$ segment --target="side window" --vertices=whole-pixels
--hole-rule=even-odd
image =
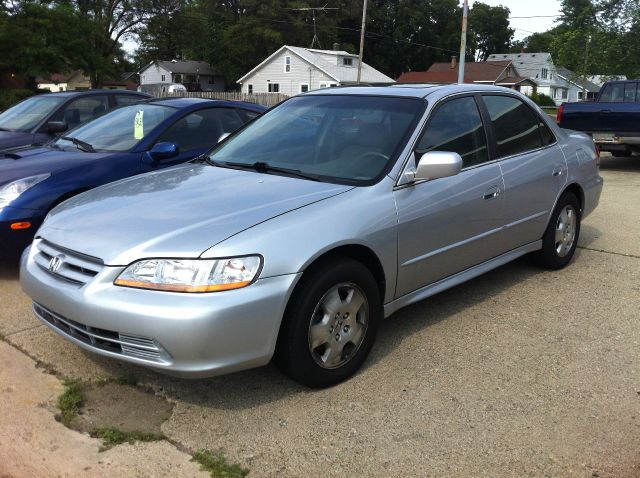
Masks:
[[[601,102],[622,102],[624,97],[624,83],[611,83],[606,85],[605,85],[604,89],[599,100]]]
[[[540,130],[540,119],[536,115],[525,103],[515,97],[483,95],[483,99],[490,115],[498,147],[498,157],[506,157],[539,148],[543,146]]]
[[[488,160],[486,137],[480,114],[475,101],[473,97],[464,97],[449,101],[437,109],[418,144],[417,150],[422,153],[433,151],[447,151],[459,153],[462,158],[464,167],[480,164]]]
[[[555,137],[548,127],[541,118],[538,118],[538,124],[541,137],[543,145],[550,145],[556,142],[556,138]]]
[[[235,131],[240,126],[246,123],[234,109],[226,108],[210,108],[191,113],[181,119],[168,128],[159,138],[156,142],[169,142],[177,144],[181,153],[199,149],[212,147],[223,133]]]
[[[626,83],[624,89],[624,102],[633,102],[637,101],[636,92],[637,83]]]
[[[108,105],[108,96],[88,96],[90,97],[80,98],[69,103],[64,109],[58,121],[65,121],[70,129],[84,122],[98,117],[107,112],[109,108]]]
[[[136,103],[146,98],[140,96],[134,95],[130,95],[116,94],[115,97],[115,101],[117,106],[125,106]]]

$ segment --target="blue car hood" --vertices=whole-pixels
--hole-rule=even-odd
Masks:
[[[353,187],[240,170],[227,169],[201,164],[188,164],[178,167],[126,179],[100,187],[74,197],[55,208],[37,234],[60,246],[102,259],[108,265],[126,265],[141,258],[160,257],[177,257],[194,258],[218,243],[246,229],[287,212],[347,191]],[[247,254],[260,252],[256,243],[256,250],[247,251]]]
[[[87,153],[79,151],[68,151],[58,150],[46,147],[39,147],[35,148],[23,148],[13,149],[9,151],[0,152],[0,185],[19,179],[26,177],[44,173],[48,173],[55,174],[84,163],[88,161],[94,161],[112,153]]]

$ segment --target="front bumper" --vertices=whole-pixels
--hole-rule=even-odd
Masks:
[[[255,367],[267,364],[273,355],[281,321],[288,299],[298,278],[297,274],[260,279],[246,288],[222,292],[199,294],[188,294],[143,290],[116,286],[112,283],[124,268],[106,266],[92,279],[83,285],[68,282],[49,272],[33,260],[37,247],[33,247],[23,255],[21,262],[21,283],[24,290],[33,300],[36,314],[44,323],[80,347],[98,354],[152,368],[167,374],[185,377],[208,377]]]
[[[35,210],[14,208],[10,206],[7,206],[0,211],[0,259],[18,259],[23,251],[32,241],[36,232],[44,220],[45,212]],[[30,222],[32,226],[27,229],[15,230],[11,230],[11,224],[19,222]]]

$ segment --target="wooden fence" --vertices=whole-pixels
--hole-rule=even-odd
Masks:
[[[159,93],[155,95],[161,98],[180,97],[218,99],[232,101],[243,101],[260,104],[269,107],[276,105],[288,98],[288,96],[280,93],[261,93],[249,94],[238,92],[178,92],[176,93]]]

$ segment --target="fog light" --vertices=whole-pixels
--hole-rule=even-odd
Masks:
[[[30,228],[32,224],[29,222],[15,222],[17,223],[12,223],[10,227],[13,230],[22,230]]]

